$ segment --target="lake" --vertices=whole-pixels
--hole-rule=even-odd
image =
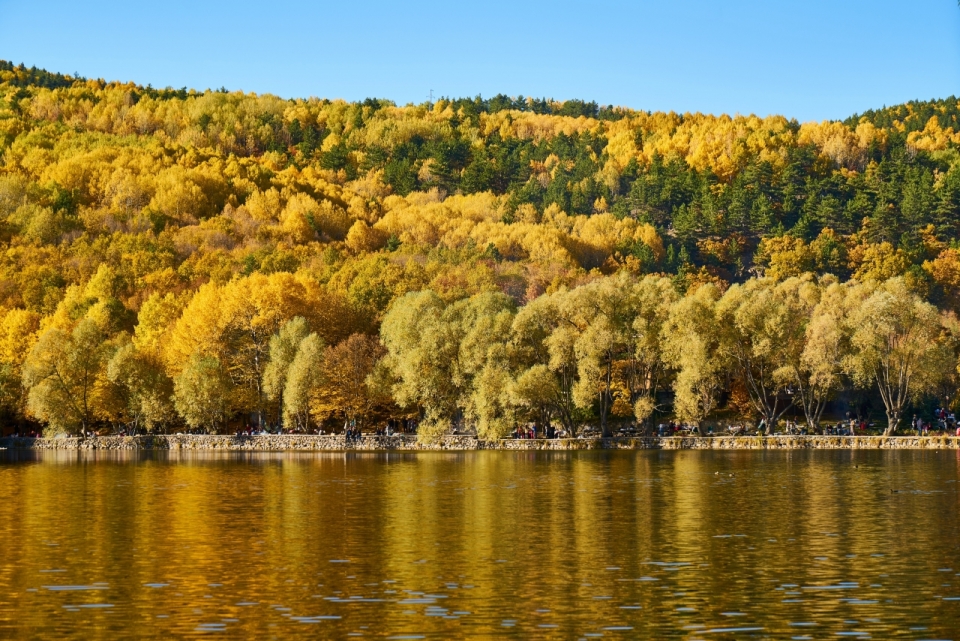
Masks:
[[[956,451],[657,451],[247,454],[243,453],[96,453],[0,451],[0,639],[112,639],[202,635],[232,638],[288,638],[799,639],[851,638],[960,639],[960,454]]]

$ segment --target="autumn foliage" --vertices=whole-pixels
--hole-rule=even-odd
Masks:
[[[849,302],[848,289],[868,299],[880,291],[937,309],[917,312],[939,352],[921,359],[937,373],[913,377],[887,410],[891,421],[911,402],[948,384],[949,313],[960,301],[960,103],[953,98],[870,111],[842,122],[800,123],[785,118],[642,112],[581,102],[500,96],[399,106],[387,101],[292,100],[239,92],[162,89],[65,76],[0,61],[0,403],[10,425],[38,422],[53,430],[279,427],[313,430],[416,421],[427,434],[460,427],[496,437],[525,422],[554,423],[572,434],[589,422],[609,433],[613,422],[640,421],[668,411],[697,424],[728,404],[734,389],[747,411],[774,421],[784,409],[774,398],[803,389],[803,403],[818,420],[824,404],[842,386],[880,384],[857,355],[871,342],[845,325],[853,309],[837,303],[836,319],[818,306],[825,295]],[[817,361],[811,343],[846,356]],[[779,341],[787,352],[761,351]]]

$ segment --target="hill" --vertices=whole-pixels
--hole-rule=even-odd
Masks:
[[[297,308],[329,350],[353,336],[376,336],[391,304],[406,293],[429,290],[447,304],[483,293],[500,293],[518,305],[616,273],[666,275],[681,294],[707,282],[725,288],[763,274],[777,281],[806,273],[867,281],[902,276],[911,290],[942,306],[953,306],[960,292],[960,263],[956,245],[960,222],[960,100],[950,98],[883,108],[837,122],[801,123],[781,117],[653,113],[581,102],[500,96],[399,106],[384,100],[285,99],[237,92],[163,89],[80,78],[0,62],[0,308],[5,316],[8,412],[44,418],[43,410],[27,408],[21,368],[34,339],[52,327],[74,332],[80,319],[95,318],[104,342],[132,335],[142,349],[155,349],[174,378],[191,358],[226,349],[223,336],[202,338],[199,325],[173,357],[167,352],[202,293],[217,289],[218,295],[294,297],[263,328],[266,337],[246,346],[266,361],[270,336]],[[263,363],[248,371],[230,370],[227,383],[247,390],[228,415],[266,410]],[[131,420],[115,399],[102,410],[79,412],[112,423]],[[383,345],[365,348],[372,363]]]

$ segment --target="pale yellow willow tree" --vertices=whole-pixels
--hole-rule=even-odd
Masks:
[[[850,335],[845,321],[847,286],[831,278],[824,278],[820,284],[820,299],[812,311],[805,332],[804,348],[798,365],[789,365],[796,388],[797,398],[803,409],[807,426],[812,431],[817,430],[827,402],[843,383],[844,364],[850,352]]]
[[[209,430],[216,434],[223,428],[235,409],[232,403],[234,390],[233,384],[218,358],[194,353],[190,358],[186,365],[174,379],[174,403],[178,412],[192,429]]]
[[[615,407],[623,407],[627,415],[635,415],[639,421],[645,420],[654,409],[654,401],[662,368],[662,360],[659,344],[661,330],[671,304],[677,297],[667,278],[649,277],[639,281],[627,272],[621,272],[615,276],[594,281],[569,292],[561,308],[571,328],[576,328],[576,338],[573,345],[578,377],[573,389],[575,402],[582,409],[591,409],[595,403],[599,411],[601,433],[605,438],[612,435],[609,419]]]
[[[83,436],[96,420],[98,405],[97,398],[105,382],[105,369],[110,350],[102,331],[95,321],[85,317],[69,332],[58,327],[51,328],[43,333],[28,355],[23,370],[23,385],[29,389],[28,409],[37,418],[47,423],[50,430],[56,433],[77,433]]]
[[[717,309],[720,293],[715,285],[708,283],[689,293],[672,306],[669,317],[664,325],[664,354],[667,361],[677,372],[673,385],[675,413],[680,420],[690,423],[700,432],[703,423],[716,407],[723,387],[727,363],[722,343],[723,338],[717,316]]]
[[[284,426],[293,426],[302,430],[308,430],[315,400],[324,379],[324,343],[317,333],[310,333],[301,341],[287,371],[283,394],[282,417]]]
[[[563,307],[565,315],[577,330],[574,351],[577,361],[578,379],[574,387],[574,400],[580,408],[589,409],[596,402],[599,410],[600,428],[602,437],[613,436],[608,420],[614,403],[614,383],[615,365],[635,354],[635,335],[633,326],[639,307],[636,280],[626,272],[621,272],[615,276],[594,281],[569,292],[565,298]]]
[[[263,376],[263,388],[268,400],[276,403],[280,413],[279,420],[281,427],[288,427],[284,410],[284,391],[287,385],[289,371],[303,340],[310,334],[309,327],[306,319],[298,316],[284,324],[277,333],[270,338],[269,345],[269,361],[265,368]]]
[[[656,408],[656,399],[661,383],[670,369],[664,359],[663,346],[663,329],[669,317],[671,307],[677,302],[679,296],[669,277],[646,276],[638,285],[636,293],[637,310],[632,327],[633,351],[621,362],[620,378],[628,394],[637,422],[645,426]]]
[[[487,376],[483,370],[503,366],[494,361],[503,353],[502,345],[509,332],[514,313],[514,302],[504,294],[487,292],[447,304],[433,291],[408,294],[396,301],[384,318],[381,328],[381,339],[388,352],[383,361],[395,381],[392,390],[394,398],[402,407],[419,406],[422,416],[417,435],[423,441],[435,440],[456,425],[462,424],[465,414],[478,423],[478,436],[485,438],[502,436],[509,425],[509,417],[500,415],[506,410],[500,403],[485,405],[482,400],[493,398],[487,393],[477,396],[477,382]]]
[[[544,294],[522,307],[515,316],[510,330],[509,349],[515,364],[515,377],[509,393],[519,415],[545,426],[555,419],[569,435],[576,436],[579,423],[578,410],[574,401],[573,390],[577,377],[577,361],[574,348],[576,333],[560,311],[559,302],[566,293],[562,291],[552,294]]]
[[[932,392],[955,371],[956,361],[952,344],[955,338],[946,331],[940,312],[909,289],[904,280],[898,276],[879,285],[853,283],[849,285],[846,300],[847,326],[850,333],[851,352],[844,361],[847,371],[859,385],[876,384],[886,409],[887,425],[884,435],[892,435],[901,421],[903,410],[908,401]]]
[[[771,279],[755,279],[731,287],[723,295],[716,307],[718,329],[722,336],[721,348],[734,373],[743,382],[754,410],[764,421],[767,434],[771,433],[784,412],[793,406],[796,397],[794,387],[802,377],[800,373],[807,324],[818,297],[818,288],[810,277],[788,279],[780,284]]]
[[[139,349],[125,334],[116,339],[119,345],[107,365],[107,377],[116,387],[124,405],[121,415],[129,427],[136,431],[143,429],[155,431],[173,419],[174,407],[172,402],[173,390],[173,382],[164,370],[158,358],[153,358],[150,354]]]
[[[450,321],[461,333],[458,361],[459,375],[464,384],[465,392],[459,403],[464,418],[475,426],[478,438],[491,440],[504,437],[514,428],[516,421],[512,405],[506,392],[510,380],[509,363],[507,358],[506,341],[516,310],[514,301],[502,293],[480,293],[463,301],[457,301],[448,308]]]

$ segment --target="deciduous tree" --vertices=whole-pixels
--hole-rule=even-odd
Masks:
[[[93,320],[85,318],[70,332],[56,327],[46,330],[31,350],[24,365],[23,376],[24,386],[29,389],[28,409],[31,414],[48,425],[50,430],[59,433],[76,433],[83,435],[93,426],[98,416],[98,397],[104,382],[108,350],[103,333]]]
[[[879,285],[857,284],[851,287],[847,297],[847,321],[851,337],[851,352],[845,362],[847,370],[860,385],[875,384],[883,401],[887,416],[885,435],[892,435],[899,425],[906,403],[932,391],[955,371],[955,360],[950,342],[953,338],[946,333],[938,310],[909,290],[902,278],[893,278]]]

